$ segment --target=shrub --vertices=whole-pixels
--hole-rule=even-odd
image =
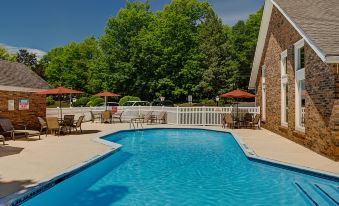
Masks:
[[[55,103],[55,101],[52,96],[48,96],[46,99],[46,103],[48,106],[56,104]]]
[[[205,99],[201,101],[201,104],[204,106],[216,106],[217,105],[215,101],[213,100]]]
[[[104,99],[100,97],[96,96],[92,96],[87,103],[86,106],[96,106],[104,102]]]
[[[90,98],[88,97],[83,97],[79,98],[76,102],[74,102],[73,106],[77,107],[86,106],[87,104],[90,100]]]
[[[125,102],[130,101],[140,101],[142,100],[138,97],[132,96],[125,96],[121,98],[119,102],[119,105],[123,105]]]

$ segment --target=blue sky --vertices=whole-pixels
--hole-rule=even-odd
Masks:
[[[92,35],[99,37],[103,32],[106,22],[110,16],[114,16],[120,8],[125,6],[125,0],[31,0],[1,0],[0,13],[0,22],[1,26],[0,37],[0,43],[17,47],[21,47],[34,48],[46,51],[56,47],[62,46],[72,41],[78,42]],[[264,0],[208,0],[225,24],[232,25],[241,19],[246,19],[249,14],[257,11],[264,2]],[[151,7],[153,11],[161,10],[162,7],[170,2],[170,0],[150,0]]]

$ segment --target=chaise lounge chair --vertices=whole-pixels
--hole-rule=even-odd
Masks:
[[[22,130],[16,130],[13,125],[11,121],[8,119],[4,118],[0,118],[0,127],[1,127],[4,134],[8,133],[14,141],[15,139],[15,134],[24,134],[27,139],[29,135],[38,135],[40,140],[40,132],[36,130],[27,130],[26,128]]]

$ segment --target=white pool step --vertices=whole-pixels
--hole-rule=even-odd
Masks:
[[[295,184],[298,189],[311,204],[311,205],[320,206],[339,206],[339,191],[335,186],[315,183],[307,183],[295,182]]]

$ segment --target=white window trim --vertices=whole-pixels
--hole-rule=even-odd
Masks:
[[[286,120],[286,115],[289,115],[284,113],[286,113],[286,104],[285,106],[286,100],[286,92],[285,85],[289,86],[288,85],[288,76],[286,72],[287,72],[287,65],[286,61],[287,55],[287,50],[286,50],[281,53],[281,57],[280,61],[281,65],[281,126],[288,127],[288,122],[284,120]],[[286,71],[284,67],[286,66]],[[286,65],[285,64],[286,62]]]
[[[267,90],[266,85],[266,78],[267,70],[265,65],[263,65],[262,68],[262,74],[264,73],[266,75],[262,75],[262,102],[262,121],[266,121],[266,88]]]
[[[300,98],[298,81],[306,79],[305,78],[305,68],[302,68],[298,70],[295,70],[300,67],[299,62],[300,55],[299,52],[300,48],[304,47],[305,42],[304,39],[302,39],[300,40],[294,44],[294,53],[295,69],[294,67],[295,75],[295,130],[301,132],[305,133],[305,127],[302,127],[300,124],[301,112],[300,107],[300,103],[301,99]]]

